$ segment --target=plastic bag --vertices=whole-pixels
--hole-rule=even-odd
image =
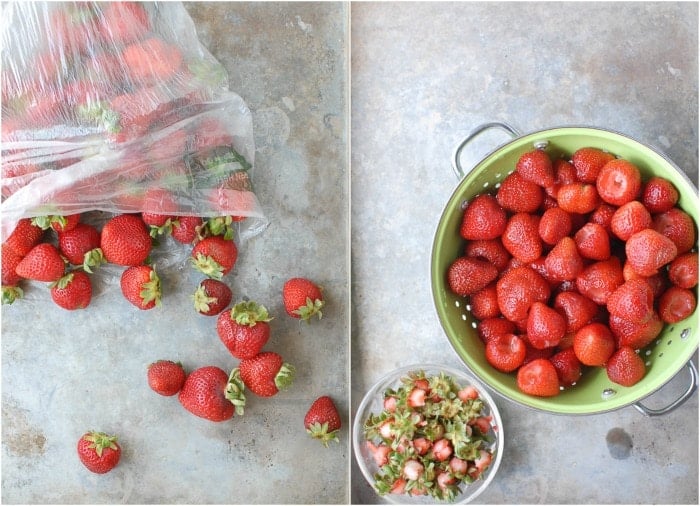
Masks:
[[[194,24],[181,3],[83,2],[9,2],[2,7],[2,235],[7,238],[20,218],[47,215],[66,215],[96,210],[117,213],[149,211],[179,216],[192,214],[204,217],[227,215],[239,217],[237,241],[243,241],[262,231],[268,223],[250,183],[255,151],[251,113],[241,97],[229,90],[227,72],[198,41]]]

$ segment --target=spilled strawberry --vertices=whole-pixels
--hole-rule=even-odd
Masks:
[[[307,412],[304,418],[304,426],[311,437],[320,441],[327,448],[330,442],[339,442],[338,433],[342,424],[337,408],[331,397],[324,395],[314,400]]]
[[[320,320],[322,317],[322,312],[325,302],[321,288],[312,281],[306,278],[296,277],[287,280],[283,286],[282,295],[283,303],[286,311],[289,316],[309,322],[312,317],[317,316]]]
[[[119,463],[121,455],[121,448],[118,442],[117,436],[110,436],[103,432],[89,431],[84,434],[79,440],[77,446],[78,457],[85,467],[92,472],[98,474],[103,474],[109,472]]]

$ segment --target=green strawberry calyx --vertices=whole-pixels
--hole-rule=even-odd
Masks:
[[[312,437],[321,441],[325,447],[328,447],[330,442],[339,442],[338,434],[339,430],[333,430],[329,431],[329,426],[328,422],[321,423],[319,422],[313,422],[307,429],[307,433]]]
[[[232,216],[219,216],[207,219],[204,225],[207,235],[216,236],[221,236],[227,240],[232,240],[235,233],[233,226],[233,220]]]
[[[213,257],[205,255],[201,253],[197,253],[197,256],[191,259],[193,267],[205,275],[216,280],[221,280],[223,277],[223,271],[224,269]]]
[[[84,256],[83,263],[83,270],[88,273],[93,273],[92,268],[98,267],[104,263],[106,263],[106,259],[105,259],[101,248],[98,247],[86,252]]]
[[[280,369],[276,375],[274,380],[275,384],[279,390],[283,390],[291,386],[293,382],[296,372],[294,366],[288,363],[283,363]]]
[[[61,215],[46,215],[42,216],[37,216],[31,219],[32,224],[44,230],[48,230],[55,223],[61,228],[65,227],[67,221],[65,217]]]
[[[160,279],[154,269],[151,269],[149,276],[149,281],[143,282],[139,294],[142,300],[142,305],[145,306],[154,301],[157,307],[161,307],[161,286]]]
[[[305,321],[308,323],[314,315],[317,315],[319,320],[322,318],[322,311],[321,311],[325,304],[325,301],[321,299],[312,300],[307,296],[305,305],[300,306],[298,309],[293,311],[294,314],[298,315],[300,319]]]
[[[12,304],[15,300],[23,298],[23,290],[18,286],[2,286],[2,304]]]
[[[118,450],[117,441],[117,436],[110,436],[102,432],[91,431],[83,436],[83,439],[90,442],[89,448],[94,449],[98,456],[101,457],[104,450],[108,448],[114,450]]]
[[[245,387],[240,375],[240,371],[238,368],[234,368],[230,373],[224,394],[226,399],[227,399],[234,405],[236,414],[240,415],[244,415],[244,407],[246,403],[246,399],[244,393]]]
[[[242,301],[233,306],[230,312],[231,319],[240,325],[254,326],[258,322],[269,322],[272,318],[269,314],[267,309],[263,306],[254,301]]]
[[[201,313],[205,313],[209,311],[212,304],[214,304],[218,301],[218,297],[209,296],[206,291],[205,287],[200,285],[195,291],[192,296],[193,301],[195,310]]]

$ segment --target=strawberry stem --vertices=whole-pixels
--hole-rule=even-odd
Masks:
[[[325,304],[325,301],[320,299],[316,299],[312,301],[308,296],[306,299],[306,304],[300,307],[292,313],[299,315],[300,319],[305,321],[309,323],[311,318],[315,315],[319,315],[318,316],[319,321],[322,317],[322,311],[321,311]]]
[[[231,319],[242,325],[254,326],[258,322],[269,322],[272,318],[265,307],[254,301],[243,301],[236,304],[231,310]]]
[[[245,387],[240,375],[240,371],[238,368],[234,368],[231,372],[225,389],[225,396],[235,407],[235,413],[242,416],[244,413],[244,407],[246,403],[244,392]]]
[[[280,369],[275,377],[275,384],[279,390],[283,390],[289,387],[293,382],[296,372],[294,366],[288,363],[284,363]]]

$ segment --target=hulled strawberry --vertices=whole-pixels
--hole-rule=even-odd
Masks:
[[[163,396],[173,396],[180,392],[186,380],[186,374],[181,363],[168,360],[158,360],[148,365],[147,371],[147,379],[149,387],[155,392]]]
[[[119,462],[121,455],[121,448],[117,441],[117,436],[111,436],[102,432],[88,431],[79,440],[77,446],[77,452],[80,460],[87,469],[94,473],[103,474],[112,470]]]
[[[54,302],[59,306],[67,310],[71,310],[84,309],[90,304],[92,295],[92,284],[89,276],[84,271],[76,270],[67,274],[51,285],[50,294]]]
[[[519,389],[523,392],[530,395],[541,397],[550,397],[558,395],[560,391],[559,378],[555,367],[547,358],[539,358],[529,362],[518,369],[516,377],[516,382]]]
[[[51,243],[40,243],[35,246],[24,256],[15,269],[16,273],[23,278],[37,281],[52,282],[56,281],[65,273],[65,262],[56,248]]]
[[[102,228],[100,245],[105,259],[111,263],[126,266],[133,266],[141,264],[148,258],[152,247],[152,241],[147,228],[140,216],[131,214],[121,214],[110,219]]]
[[[495,239],[501,236],[506,226],[507,219],[505,211],[494,197],[488,194],[482,194],[475,197],[468,205],[463,214],[460,229],[460,234],[464,239],[471,240],[482,240]]]
[[[646,367],[642,358],[630,346],[622,346],[611,356],[606,365],[606,371],[609,379],[614,382],[623,386],[629,387],[639,382],[646,375]]]
[[[151,309],[156,306],[160,306],[162,293],[160,279],[153,267],[146,265],[139,265],[128,267],[122,274],[120,281],[121,290],[125,298],[132,304],[138,308],[144,310]]]
[[[536,184],[542,187],[551,187],[555,182],[555,175],[552,162],[547,153],[542,150],[536,149],[522,154],[516,164],[516,170],[523,178]]]
[[[270,397],[276,395],[279,391],[287,388],[292,384],[295,374],[295,369],[290,363],[285,363],[280,355],[274,352],[262,352],[252,358],[242,360],[239,365],[241,379],[247,388],[260,397]]]
[[[232,298],[232,292],[230,287],[222,281],[209,278],[202,280],[192,296],[194,303],[195,310],[199,313],[205,316],[215,316],[222,312],[229,304]]]
[[[319,440],[327,448],[330,442],[339,442],[338,433],[341,427],[341,419],[335,404],[330,396],[322,396],[313,401],[304,418],[304,426],[311,437]]]
[[[218,315],[216,327],[219,338],[233,356],[239,359],[250,359],[256,356],[267,342],[270,335],[270,328],[268,322],[272,319],[265,307],[253,301],[238,302],[231,310]]]
[[[191,252],[191,260],[194,268],[209,277],[220,280],[225,275],[231,271],[237,259],[238,251],[234,241],[226,239],[220,236],[208,236],[196,243]]]
[[[288,315],[308,322],[314,316],[318,316],[318,320],[322,318],[322,312],[325,302],[322,290],[317,284],[307,278],[297,277],[286,280],[282,289],[282,297],[284,306]]]
[[[498,270],[494,265],[487,261],[479,258],[474,258],[466,257],[459,257],[450,264],[447,274],[447,280],[450,290],[454,293],[461,296],[471,296],[486,287],[498,277]]]
[[[238,369],[234,369],[229,376],[223,370],[215,366],[205,366],[194,370],[187,377],[178,396],[179,401],[185,409],[196,416],[215,422],[221,422],[232,418],[234,414],[243,415],[245,403],[244,388]]]

